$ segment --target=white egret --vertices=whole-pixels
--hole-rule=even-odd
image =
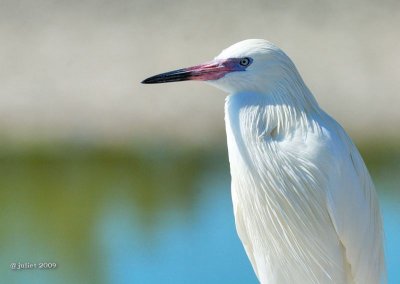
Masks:
[[[147,84],[189,80],[203,80],[229,93],[225,105],[225,117],[232,185],[232,197],[237,231],[260,283],[345,283],[364,284],[385,282],[385,272],[382,225],[378,201],[374,186],[367,169],[357,149],[341,126],[321,109],[292,62],[283,51],[268,41],[256,39],[250,39],[235,44],[224,50],[211,62],[154,76],[142,81]]]

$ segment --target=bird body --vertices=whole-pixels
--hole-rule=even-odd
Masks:
[[[367,169],[357,149],[341,126],[320,108],[292,62],[283,51],[265,40],[245,40],[226,49],[212,62],[147,78],[143,83],[154,83],[187,80],[203,80],[229,93],[225,105],[225,118],[232,185],[232,199],[237,231],[259,280],[262,284],[309,283],[324,283],[373,284],[385,282],[382,227],[378,201],[375,190]]]
[[[381,227],[377,200],[371,181],[358,152],[344,131],[336,122],[320,109],[316,109],[308,113],[292,109],[287,105],[271,105],[264,95],[244,93],[229,96],[225,105],[227,135],[232,181],[232,197],[237,230],[255,271],[261,283],[379,283],[383,261],[382,242],[380,232]]]

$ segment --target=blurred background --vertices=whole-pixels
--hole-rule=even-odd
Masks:
[[[265,38],[283,48],[293,60],[322,107],[341,123],[359,147],[375,182],[382,205],[386,238],[386,253],[389,283],[400,283],[400,190],[400,110],[400,53],[400,1],[378,1],[303,1],[287,0],[277,1],[147,0],[81,1],[53,0],[0,0],[0,219],[0,283],[258,283],[235,231],[230,195],[230,182],[223,116],[224,93],[197,82],[146,86],[139,84],[144,78],[158,73],[207,61],[231,44],[247,38]],[[9,267],[12,262],[27,263],[56,262],[57,269],[12,271]]]

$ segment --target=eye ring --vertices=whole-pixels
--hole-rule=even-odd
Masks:
[[[247,57],[243,57],[245,58],[241,58],[239,63],[241,66],[245,66],[245,67],[249,65],[251,63],[251,59]]]

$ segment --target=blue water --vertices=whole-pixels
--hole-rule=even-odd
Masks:
[[[400,243],[399,245],[400,237],[400,198],[393,198],[390,196],[385,196],[381,198],[382,210],[384,220],[385,240],[385,245],[386,263],[388,275],[388,283],[393,284],[400,283]]]
[[[129,205],[114,204],[99,226],[99,247],[103,247],[108,255],[107,274],[108,283],[220,283],[258,283],[236,233],[232,211],[229,183],[220,182],[216,178],[211,181],[203,182],[200,191],[196,208],[189,220],[182,220],[178,212],[174,211],[167,212],[157,229],[158,233],[149,240],[140,231],[141,226],[135,222],[134,216],[129,215],[130,210]]]

